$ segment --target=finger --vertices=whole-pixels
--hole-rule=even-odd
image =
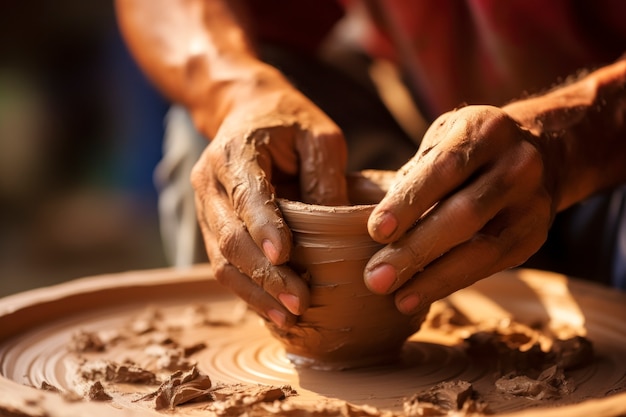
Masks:
[[[274,299],[279,300],[292,314],[302,314],[309,306],[309,294],[307,285],[302,278],[287,266],[274,266],[261,251],[248,233],[247,228],[230,208],[228,199],[224,194],[214,191],[211,199],[198,200],[199,208],[199,213],[203,213],[202,217],[207,229],[211,232],[220,255],[247,277],[250,282],[271,295]],[[212,215],[203,215],[208,212]]]
[[[266,319],[275,323],[278,327],[283,328],[292,326],[296,321],[296,317],[291,313],[258,285],[232,265],[228,263],[221,253],[214,235],[206,228],[206,222],[202,228],[203,234],[207,251],[215,278],[223,285],[230,289],[258,313]]]
[[[472,114],[465,116],[462,110],[444,115],[438,119],[428,131],[424,139],[425,147],[400,170],[395,182],[387,194],[374,210],[368,221],[368,230],[373,239],[381,243],[388,243],[396,240],[415,224],[418,219],[437,202],[444,198],[470,179],[488,162],[490,155],[497,154],[503,145],[490,140],[477,140],[478,136],[489,139],[485,133],[499,128],[504,116],[494,114],[487,108],[482,111],[472,110]],[[502,131],[498,136],[504,136],[509,133]]]
[[[480,280],[504,269],[520,265],[538,249],[545,240],[547,234],[539,231],[548,229],[533,217],[521,222],[512,222],[511,218],[518,218],[523,215],[522,211],[510,211],[497,216],[479,233],[470,240],[458,246],[435,261],[394,293],[397,309],[404,314],[411,314],[425,308],[435,301],[445,297]]]
[[[310,131],[299,137],[297,144],[301,167],[300,181],[302,200],[308,203],[326,205],[343,205],[348,204],[348,199],[346,178],[347,152],[346,144],[342,135],[338,133],[313,135]]]
[[[274,200],[274,189],[265,171],[261,168],[260,160],[268,160],[267,150],[263,143],[269,140],[269,133],[262,130],[247,133],[246,137],[235,140],[225,140],[213,142],[207,150],[208,166],[215,170],[216,181],[223,187],[229,197],[231,207],[228,211],[234,210],[245,225],[250,235],[256,244],[270,261],[274,265],[284,264],[288,259],[291,248],[291,233],[285,225]],[[206,181],[206,177],[200,176],[199,183]]]
[[[475,233],[483,228],[507,203],[510,186],[495,172],[482,176],[455,194],[442,201],[418,222],[415,227],[401,238],[382,249],[371,258],[365,269],[365,283],[371,291],[382,294],[393,292],[434,260],[457,245],[470,239]]]

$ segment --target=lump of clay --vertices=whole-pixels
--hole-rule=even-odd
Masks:
[[[557,357],[557,361],[563,369],[571,369],[587,365],[593,361],[594,352],[592,342],[582,336],[577,336],[572,338],[563,340],[555,340],[551,350],[552,350]]]
[[[448,416],[450,411],[456,412],[460,411],[469,412],[483,412],[485,407],[480,403],[474,400],[476,394],[471,384],[466,381],[444,381],[425,391],[416,394],[404,403],[404,412],[408,415]]]
[[[87,396],[90,400],[95,401],[109,401],[113,398],[107,393],[106,394],[104,387],[100,381],[97,381],[91,385],[88,391]]]
[[[100,352],[104,351],[106,346],[105,344],[97,333],[85,331],[80,331],[73,335],[69,348],[71,351],[79,353],[84,352]]]
[[[535,400],[552,399],[556,399],[573,392],[572,382],[566,378],[561,367],[554,365],[545,370],[535,379],[525,375],[508,374],[497,380],[495,384],[498,391],[504,394],[508,394]]]
[[[176,406],[182,404],[203,399],[211,399],[209,390],[212,384],[210,379],[207,375],[201,374],[195,367],[186,372],[182,371],[178,371],[171,375],[156,391],[141,398],[143,400],[155,398],[155,408],[158,410],[167,408],[172,409]]]
[[[112,361],[98,360],[97,361],[87,362],[82,365],[79,370],[80,376],[86,380],[104,380],[110,382],[121,383],[144,384],[152,384],[156,382],[156,374],[130,363],[118,364]]]

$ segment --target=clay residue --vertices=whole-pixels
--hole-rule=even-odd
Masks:
[[[583,306],[582,311],[594,311],[587,323],[594,342],[579,336],[560,340],[542,306],[532,307],[536,300],[521,296],[505,282],[490,294],[501,310],[488,309],[474,297],[465,298],[465,291],[460,291],[458,296],[437,302],[419,332],[403,347],[399,361],[388,365],[343,372],[323,372],[293,368],[286,359],[281,345],[271,337],[254,312],[241,310],[242,302],[234,297],[225,298],[218,285],[201,294],[193,293],[187,297],[151,299],[156,305],[140,311],[134,302],[128,306],[98,307],[93,311],[76,312],[66,320],[44,325],[0,347],[0,361],[6,377],[49,392],[35,392],[35,398],[60,400],[55,396],[74,401],[77,392],[83,403],[67,405],[109,411],[131,409],[139,415],[153,415],[156,408],[168,415],[269,416],[337,416],[402,417],[433,414],[453,416],[507,413],[528,409],[528,416],[533,412],[576,403],[624,391],[623,328],[613,315],[608,322],[599,320],[606,312],[624,311],[613,304],[601,311]],[[0,398],[0,410],[13,410],[12,405]],[[330,291],[341,287],[330,283],[324,287]],[[563,318],[569,311],[566,306],[558,312]],[[584,303],[593,297],[586,293],[580,300]],[[480,314],[487,310],[511,314]],[[563,331],[559,336],[580,333]],[[464,389],[465,382],[471,384],[471,391]]]
[[[307,405],[296,405],[284,402],[261,403],[247,410],[245,415],[249,417],[265,417],[274,415],[284,417],[300,417],[304,416],[309,417],[406,417],[405,414],[387,410],[381,410],[375,407],[364,405],[357,405],[342,401],[329,400]]]
[[[150,385],[156,383],[157,379],[155,373],[142,368],[131,362],[120,364],[111,361],[101,360],[86,361],[80,366],[78,371],[81,378],[87,381],[104,381],[116,383],[145,384]]]
[[[186,372],[180,370],[171,375],[166,381],[161,384],[157,390],[141,398],[141,400],[149,400],[154,399],[154,405],[155,409],[160,410],[165,408],[172,409],[178,405],[194,401],[207,400],[211,400],[210,389],[212,385],[209,376],[200,373],[195,367]]]
[[[154,365],[157,369],[173,371],[178,370],[187,370],[196,365],[196,362],[189,357],[193,354],[200,351],[206,347],[202,342],[193,346],[184,347],[178,346],[165,346],[161,344],[152,344],[146,347],[145,352],[150,358],[154,358]]]
[[[280,404],[288,397],[296,396],[297,392],[289,385],[284,385],[279,387],[263,385],[239,384],[223,384],[215,387],[211,394],[213,401],[206,406],[206,409],[213,411],[222,416],[233,416],[254,415],[256,411],[266,409],[263,405],[270,404]],[[306,407],[301,407],[300,412],[306,411]]]
[[[556,362],[564,369],[568,370],[586,366],[592,362],[594,354],[592,342],[585,337],[579,336],[575,336],[568,339],[558,339],[554,341],[551,350]]]
[[[484,331],[476,332],[466,339],[468,355],[481,361],[495,364],[497,370],[500,374],[519,373],[540,373],[554,366],[564,370],[587,366],[592,363],[594,358],[592,344],[588,339],[578,336],[568,339],[552,339],[547,349],[543,348],[538,340],[546,338],[541,332],[516,323],[509,328],[497,328],[491,331]]]
[[[75,333],[71,342],[70,341],[69,349],[78,353],[85,352],[100,352],[105,350],[105,344],[98,333],[94,332],[89,332],[84,330],[80,330],[79,332]]]
[[[244,318],[247,308],[238,302],[228,315],[218,315],[207,305],[192,305],[175,315],[166,314],[161,308],[149,307],[130,319],[127,324],[113,334],[110,330],[88,331],[82,330],[75,332],[68,350],[74,354],[77,362],[76,373],[78,380],[76,387],[84,399],[95,401],[129,401],[159,410],[173,410],[179,406],[192,403],[201,404],[204,409],[218,411],[220,415],[240,415],[255,404],[282,400],[298,393],[289,386],[280,387],[253,384],[213,382],[210,376],[198,370],[194,356],[207,348],[207,341],[190,338],[197,330],[236,325]],[[144,387],[159,386],[147,394],[141,394]],[[120,351],[127,357],[122,363],[110,358],[120,357]],[[41,389],[61,391],[47,383]]]
[[[449,416],[481,415],[488,412],[496,394],[501,402],[512,396],[529,401],[557,401],[573,391],[576,386],[567,374],[568,370],[585,366],[593,360],[593,350],[590,342],[582,336],[560,341],[544,331],[544,326],[533,327],[512,321],[499,321],[496,326],[470,322],[451,306],[436,309],[424,326],[451,335],[457,335],[467,356],[481,364],[493,377],[491,384],[477,389],[470,382],[463,380],[449,380],[405,397],[402,413],[368,406],[357,406],[341,400],[325,401],[321,404],[293,404],[284,400],[298,395],[289,385],[281,386],[221,382],[200,371],[194,357],[210,346],[211,338],[195,339],[191,337],[201,329],[209,330],[234,322],[214,316],[208,319],[209,307],[197,305],[185,308],[183,314],[165,315],[164,310],[152,307],[133,317],[115,333],[107,329],[75,333],[71,349],[78,360],[77,375],[83,384],[82,397],[92,401],[128,401],[158,410],[177,410],[179,406],[196,407],[224,416],[276,414],[280,415],[345,416],[395,417],[416,415]],[[123,358],[120,352],[126,352],[126,359],[119,363],[109,357]],[[339,330],[349,338],[351,333],[344,328]],[[328,291],[337,291],[337,286],[329,286]],[[154,387],[145,395],[145,387]],[[305,340],[316,342],[310,335]]]
[[[51,384],[46,381],[42,381],[41,385],[40,385],[39,389],[46,391],[57,393],[61,393],[62,391],[57,387]]]
[[[486,409],[486,405],[478,398],[478,394],[473,388],[471,383],[467,381],[444,381],[425,391],[416,394],[404,402],[404,410],[407,416],[445,416],[449,415],[462,416],[472,414],[482,414]]]
[[[108,394],[106,392],[104,387],[100,381],[97,381],[91,385],[87,393],[87,397],[91,400],[96,401],[109,401],[113,398]]]
[[[500,393],[523,397],[534,400],[540,400],[559,399],[566,395],[571,394],[575,389],[573,381],[565,376],[563,369],[556,365],[552,365],[543,371],[536,377],[526,374],[513,372],[498,379],[495,383],[497,389]]]

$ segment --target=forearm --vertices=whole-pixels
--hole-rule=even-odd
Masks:
[[[512,103],[504,107],[505,111],[522,126],[539,138],[538,146],[542,147],[548,160],[543,162],[559,168],[552,180],[557,196],[556,210],[562,210],[593,194],[626,181],[626,59],[621,59],[615,63],[593,72],[577,81],[557,89],[545,95]]]
[[[194,109],[201,109],[202,115],[211,114],[210,121],[205,117],[194,119],[209,136],[214,134],[239,91],[249,85],[258,84],[260,79],[282,79],[281,75],[274,69],[260,62],[232,6],[233,0],[116,0],[116,11],[122,33],[131,52],[142,69],[160,90],[170,99],[186,106],[194,115]]]

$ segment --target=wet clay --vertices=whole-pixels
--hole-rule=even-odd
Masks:
[[[45,416],[89,415],[98,416],[210,415],[223,416],[256,415],[329,416],[490,415],[517,417],[560,416],[587,417],[591,415],[616,416],[626,414],[626,357],[625,295],[557,275],[525,270],[497,274],[434,304],[422,328],[405,343],[396,362],[386,365],[342,371],[298,370],[286,357],[284,346],[271,335],[258,316],[216,282],[208,278],[209,267],[197,267],[190,270],[145,271],[92,278],[9,297],[0,301],[0,415]]]
[[[383,246],[372,240],[367,232],[367,220],[374,206],[371,202],[378,201],[395,173],[382,171],[366,171],[349,176],[350,195],[355,204],[348,206],[322,206],[287,200],[279,200],[278,204],[287,224],[292,232],[294,244],[290,258],[290,266],[302,275],[309,285],[311,296],[311,306],[298,320],[295,326],[285,330],[276,327],[271,322],[267,324],[273,335],[283,343],[288,356],[297,366],[328,370],[337,370],[392,362],[396,360],[406,339],[418,330],[428,311],[411,316],[401,314],[395,306],[393,295],[375,295],[365,287],[363,276],[364,269],[370,257]]]
[[[412,416],[438,416],[436,415],[444,416],[453,413],[460,415],[482,414],[486,409],[487,405],[475,400],[476,394],[471,384],[466,381],[444,381],[425,391],[416,394],[404,403],[404,410],[407,415]]]

